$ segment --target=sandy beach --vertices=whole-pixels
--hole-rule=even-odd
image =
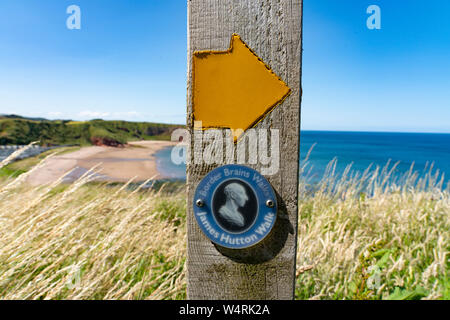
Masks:
[[[64,180],[68,182],[74,181],[87,171],[97,165],[95,179],[101,181],[109,181],[126,182],[133,178],[137,181],[144,181],[148,179],[161,179],[166,178],[158,172],[154,155],[155,153],[164,148],[175,145],[175,143],[166,141],[140,141],[138,142],[130,142],[125,148],[119,148],[100,146],[85,147],[77,151],[48,159],[44,166],[32,173],[28,178],[28,182],[33,185],[40,185],[54,182],[68,172],[74,170]]]

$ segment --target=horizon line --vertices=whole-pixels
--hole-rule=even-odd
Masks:
[[[397,133],[400,134],[404,133],[417,134],[450,134],[450,131],[445,132],[431,131],[433,132],[427,131],[391,131],[388,129],[363,130],[347,129],[300,129],[300,132],[343,132],[350,133],[388,133],[393,134]],[[98,120],[105,121],[114,121],[137,122],[146,122],[150,123],[171,125],[180,126],[186,126],[186,124],[166,122],[164,121],[156,121],[158,122],[147,120],[132,120],[114,119],[110,119],[106,120],[101,118],[94,118],[87,120],[61,119],[49,119],[44,117],[34,116],[23,116],[16,114],[0,113],[0,117],[3,116],[15,116],[20,117],[26,119],[24,120],[33,118],[42,119],[49,121],[69,121],[82,122]]]

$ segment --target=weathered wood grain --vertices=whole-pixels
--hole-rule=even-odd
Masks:
[[[300,122],[302,33],[302,0],[188,0],[188,74],[187,123],[192,134],[192,60],[193,52],[203,50],[225,50],[229,48],[231,35],[236,32],[288,85],[292,91],[291,95],[262,121],[255,128],[280,129],[280,138],[281,168],[277,174],[267,177],[277,194],[280,208],[276,224],[270,236],[254,248],[243,250],[233,250],[216,247],[200,230],[193,215],[192,201],[195,189],[201,180],[216,165],[195,164],[192,160],[187,166],[187,179],[188,201],[187,207],[188,249],[187,269],[188,275],[188,299],[292,299],[294,294],[296,242],[297,233],[299,137]],[[197,156],[191,141],[191,160]],[[261,163],[250,166],[257,170],[261,169]]]

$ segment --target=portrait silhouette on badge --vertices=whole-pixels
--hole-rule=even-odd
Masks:
[[[248,200],[248,197],[246,193],[245,188],[241,185],[237,183],[232,183],[227,185],[224,190],[226,198],[226,203],[219,210],[219,214],[226,220],[230,223],[241,227],[245,225],[244,217],[240,211],[239,213],[239,208],[243,207]]]
[[[253,190],[245,183],[239,180],[232,180],[224,183],[217,188],[213,201],[214,214],[217,221],[226,231],[237,233],[242,232],[253,224],[257,214],[257,201]]]

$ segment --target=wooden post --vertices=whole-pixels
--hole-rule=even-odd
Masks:
[[[275,174],[266,177],[277,195],[279,208],[276,223],[270,235],[261,243],[248,249],[233,250],[216,246],[202,233],[193,214],[193,205],[195,189],[204,176],[219,165],[214,164],[196,163],[193,158],[200,156],[194,149],[194,139],[191,139],[191,150],[187,167],[188,202],[187,207],[188,247],[187,272],[188,299],[220,299],[283,300],[293,299],[295,287],[295,269],[298,209],[298,177],[300,120],[302,33],[302,0],[188,0],[188,83],[187,108],[188,128],[192,138],[194,133],[193,92],[193,60],[194,52],[209,50],[222,51],[229,49],[231,36],[236,33],[291,89],[290,94],[274,109],[261,120],[254,128],[279,129],[280,170]],[[262,166],[258,160],[257,164],[248,165],[259,172]]]

